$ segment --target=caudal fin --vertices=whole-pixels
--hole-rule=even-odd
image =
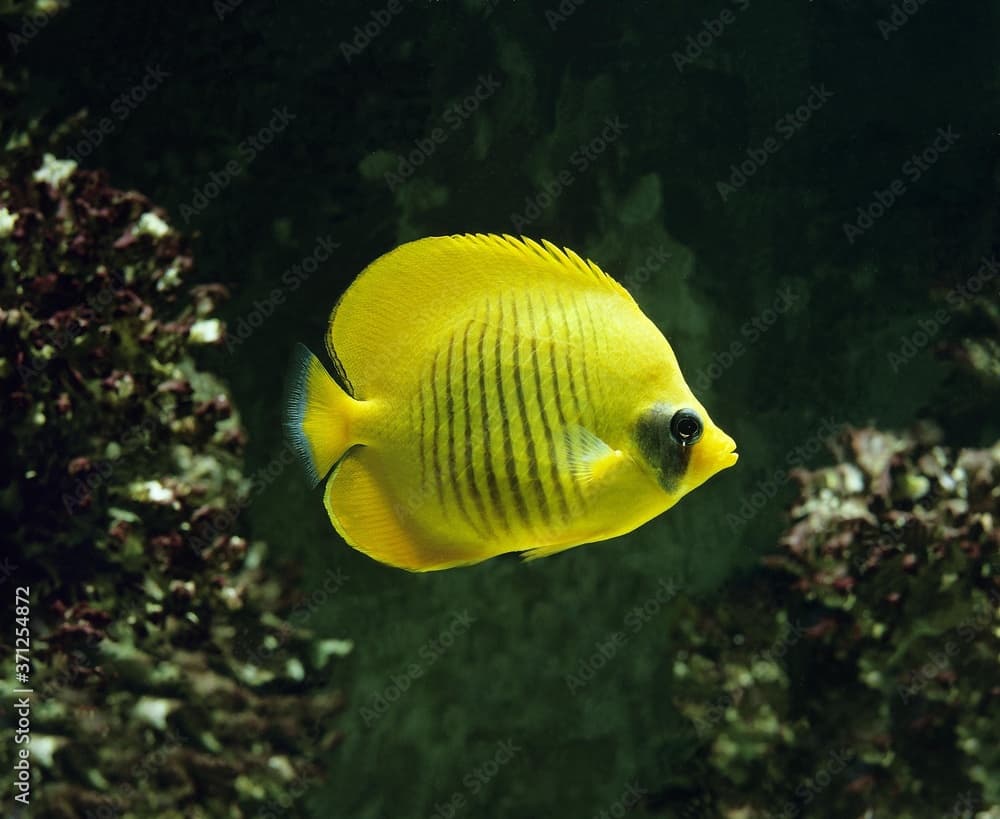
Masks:
[[[289,440],[299,455],[313,487],[326,476],[351,445],[350,430],[355,402],[333,379],[317,357],[300,343],[295,349],[286,397],[285,429]]]

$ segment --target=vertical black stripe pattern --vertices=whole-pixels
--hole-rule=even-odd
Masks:
[[[568,380],[568,388],[576,413],[573,423],[582,423],[583,417],[583,412],[573,371],[573,351],[574,347],[569,336],[569,314],[561,298],[557,293],[558,314],[563,323],[564,331],[566,335],[566,365]],[[568,431],[561,401],[561,394],[558,383],[558,376],[556,376],[557,401],[564,432]],[[583,501],[583,488],[578,480],[572,479],[571,483],[579,500]],[[550,348],[550,357],[554,374],[558,372],[555,355],[555,341]],[[550,331],[555,339],[555,332],[550,319],[548,319]]]
[[[444,495],[443,478],[440,461],[439,433],[440,429],[440,411],[437,384],[437,379],[439,351],[437,351],[432,364],[430,389],[432,393],[433,405],[433,430],[432,449],[433,465],[439,501],[443,509],[444,501]]]
[[[492,535],[483,497],[476,483],[475,472],[473,465],[472,408],[470,403],[469,382],[469,369],[471,365],[469,358],[469,336],[474,322],[469,322],[465,327],[462,344],[462,371],[463,405],[465,409],[465,458],[464,471],[469,491],[479,516],[482,526],[486,531],[488,535]],[[485,395],[481,395],[481,399],[485,407]]]
[[[546,411],[541,378],[541,368],[538,356],[537,346],[538,342],[533,309],[530,295],[526,295],[526,301],[531,342],[531,367],[533,371],[538,405],[549,454],[551,479],[559,500],[563,518],[567,519],[569,515],[569,510],[564,488],[561,482],[555,441]],[[558,389],[557,382],[553,382],[556,393],[556,401],[558,405]],[[563,429],[566,422],[563,418]],[[562,417],[561,406],[559,412]]]
[[[419,389],[420,425],[419,436],[419,443],[420,441],[419,454],[421,481],[420,486],[422,495],[426,489],[427,482],[426,467],[426,449],[428,441],[426,431],[426,406],[424,398],[424,390],[423,383],[419,382]]]
[[[580,398],[577,389],[572,364],[574,344],[567,343],[566,347],[567,351],[566,364],[568,375],[568,387],[576,412],[575,422],[581,422],[583,414]],[[568,322],[569,320],[569,313],[561,298],[557,294],[557,300],[560,313],[564,323],[567,336],[567,341],[570,343]]]
[[[510,423],[507,415],[506,400],[503,388],[502,353],[503,321],[503,301],[501,296],[499,314],[497,321],[495,349],[495,372],[499,405],[499,413],[502,423],[502,431],[504,451],[504,461],[507,479],[510,484],[515,504],[522,521],[528,523],[528,511],[519,481],[514,460],[513,446],[510,434]]]
[[[592,405],[593,401],[593,397],[589,375],[587,368],[586,353],[578,356],[581,370],[583,374],[584,388],[586,394],[588,405]],[[579,330],[579,339],[582,347],[584,340],[584,331],[583,321],[579,311],[578,300],[574,300],[573,305],[574,312]]]
[[[551,319],[549,307],[542,298],[542,311],[545,319],[549,337],[549,364],[553,381],[553,389],[560,427],[564,429],[568,424],[562,402],[562,397],[555,352],[556,348],[554,330]],[[529,314],[531,309],[529,300]]]
[[[458,479],[457,460],[457,453],[455,443],[455,411],[452,381],[454,362],[455,335],[453,333],[449,342],[446,365],[446,408],[448,423],[448,472],[452,489],[458,506],[463,516],[472,528],[476,528],[466,506]]]
[[[602,350],[597,330],[597,323],[594,318],[591,307],[588,300],[584,299],[583,302],[587,312],[588,321],[595,348],[595,354],[599,359],[605,352]]]
[[[487,301],[486,314],[478,343],[478,353],[480,362],[479,379],[479,390],[482,398],[481,405],[481,413],[483,440],[483,464],[488,488],[493,506],[504,527],[509,529],[509,524],[506,512],[503,505],[497,477],[493,468],[491,432],[488,414],[488,405],[485,378],[486,374],[485,341],[489,323],[490,306]]]
[[[520,356],[521,344],[518,321],[517,302],[516,296],[511,303],[514,331],[513,372],[517,402],[522,429],[524,434],[530,481],[535,488],[535,493],[543,520],[547,523],[551,523],[551,514],[545,492],[540,477],[536,448],[530,423],[523,386]],[[537,367],[534,367],[535,371],[537,378]]]

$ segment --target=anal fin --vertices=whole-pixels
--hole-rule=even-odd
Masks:
[[[351,450],[340,462],[328,480],[324,496],[324,503],[333,525],[349,545],[379,562],[416,572],[432,571],[481,561],[490,555],[479,556],[473,549],[443,542],[437,542],[422,531],[418,518],[419,510],[411,511],[402,500],[393,497],[387,482],[381,478],[377,455],[365,446],[358,446]]]
[[[542,558],[570,549],[588,542],[587,540],[575,539],[569,542],[564,542],[531,548],[524,551],[520,555],[525,562],[530,562]]]

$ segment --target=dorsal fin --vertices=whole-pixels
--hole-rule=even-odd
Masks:
[[[333,309],[327,334],[327,349],[350,393],[364,399],[394,385],[396,368],[414,361],[415,351],[433,342],[436,334],[447,331],[457,317],[482,300],[503,291],[553,287],[563,294],[601,293],[616,296],[638,311],[633,299],[624,288],[592,262],[547,241],[537,242],[507,235],[469,234],[420,239],[403,245],[377,259],[362,272]]]

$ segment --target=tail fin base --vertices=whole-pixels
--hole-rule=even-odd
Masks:
[[[331,470],[350,447],[350,430],[354,401],[333,379],[317,357],[300,344],[295,347],[285,403],[285,427],[287,437],[303,465],[312,486],[316,486]]]

